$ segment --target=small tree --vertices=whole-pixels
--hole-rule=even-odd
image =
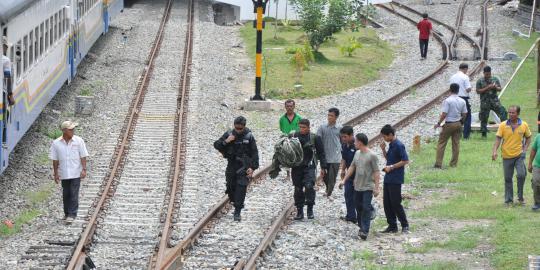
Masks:
[[[321,45],[334,34],[342,30],[342,29],[346,24],[351,11],[351,6],[348,1],[340,0],[293,0],[292,2],[297,10],[302,22],[301,24],[302,28],[306,33],[310,44],[314,51],[318,51]]]
[[[350,37],[346,45],[340,47],[340,50],[342,54],[348,56],[348,57],[352,57],[353,56],[356,49],[362,48],[362,45],[354,37]]]

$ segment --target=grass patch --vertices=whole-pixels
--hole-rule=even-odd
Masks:
[[[62,130],[58,129],[60,128],[45,127],[41,127],[40,130],[41,133],[45,135],[49,138],[54,140],[58,138],[63,135]]]
[[[464,268],[453,262],[438,262],[428,265],[415,264],[411,265],[393,265],[387,266],[380,268],[372,268],[370,269],[392,270],[457,270],[464,269]]]
[[[15,218],[13,222],[13,226],[14,227],[10,228],[5,224],[4,223],[0,224],[0,237],[7,237],[15,234],[19,232],[24,224],[29,224],[32,220],[40,215],[40,211],[36,209],[29,209],[24,211]]]
[[[24,193],[26,201],[31,207],[35,207],[40,204],[46,201],[51,195],[54,189],[54,184],[52,183],[48,183],[50,184],[45,184],[42,188],[37,191],[27,191]]]
[[[291,63],[291,54],[285,53],[292,48],[303,46],[305,38],[304,34],[299,27],[281,26],[278,29],[278,39],[274,39],[273,31],[266,31],[263,40],[263,92],[267,97],[280,99],[293,98],[312,98],[341,92],[367,83],[378,78],[380,70],[390,65],[393,58],[393,51],[387,43],[379,39],[374,30],[370,29],[364,29],[359,32],[342,32],[335,35],[335,40],[323,44],[320,49],[320,53],[315,53],[315,63],[309,65],[309,70],[304,71],[302,80],[303,88],[295,91],[296,75],[295,67]],[[251,25],[246,24],[241,30],[241,34],[245,42],[249,56],[255,62],[255,32]],[[340,51],[341,46],[348,43],[351,37],[358,38],[363,47],[357,49],[354,56],[350,57],[342,55]]]
[[[473,249],[478,246],[480,237],[484,232],[483,228],[479,227],[469,227],[455,234],[452,234],[450,240],[443,242],[430,241],[425,243],[421,246],[417,247],[412,247],[407,248],[407,252],[414,253],[426,253],[434,249],[444,249],[456,251],[468,251]]]
[[[49,164],[50,160],[47,152],[42,152],[37,155],[36,156],[34,159],[36,163],[41,165],[45,165]]]
[[[491,161],[491,150],[495,137],[493,133],[488,133],[488,139],[482,139],[479,134],[473,134],[470,140],[461,142],[459,163],[457,168],[446,168],[442,170],[433,169],[436,147],[435,143],[424,145],[420,152],[411,154],[412,163],[408,177],[408,181],[413,181],[422,187],[432,188],[438,186],[452,188],[457,195],[447,201],[434,200],[439,202],[418,213],[410,213],[418,217],[448,218],[462,220],[469,220],[488,219],[493,221],[493,226],[489,227],[490,237],[490,243],[496,248],[490,258],[493,265],[498,269],[524,269],[527,264],[527,255],[540,254],[538,222],[540,218],[539,213],[535,213],[530,210],[532,195],[530,187],[530,175],[525,186],[525,197],[529,204],[527,207],[517,207],[505,208],[504,203],[504,184],[501,160],[495,162]],[[445,249],[472,247],[474,242],[465,241],[464,237],[459,236],[441,245]],[[443,166],[448,164],[450,157],[450,146],[448,146]],[[432,244],[435,248],[439,244]]]
[[[536,87],[537,81],[537,65],[534,51],[530,58],[525,61],[522,67],[501,98],[502,104],[507,108],[511,105],[520,105],[522,110],[521,111],[520,117],[528,123],[534,133],[538,132],[535,123],[536,123],[538,114],[536,101],[537,99]],[[514,48],[520,57],[524,57],[530,47],[540,35],[539,33],[533,33],[530,39],[524,39],[519,37],[515,37]],[[522,59],[518,59],[518,61],[514,61],[513,66],[515,69],[521,60]]]

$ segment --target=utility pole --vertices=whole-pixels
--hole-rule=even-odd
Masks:
[[[262,31],[264,27],[263,16],[265,12],[268,0],[252,0],[254,7],[254,13],[256,13],[256,17],[255,26],[257,31],[256,34],[256,70],[255,91],[255,95],[250,99],[255,100],[264,100],[261,94],[261,88],[262,66]]]

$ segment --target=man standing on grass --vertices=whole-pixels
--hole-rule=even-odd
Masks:
[[[355,193],[353,180],[349,179],[345,179],[346,173],[352,163],[355,155],[356,149],[355,142],[355,138],[353,134],[353,127],[349,126],[344,126],[340,131],[342,143],[342,151],[341,149],[342,158],[340,168],[341,166],[341,172],[340,176],[342,184],[345,181],[345,188],[344,193],[346,208],[346,215],[339,218],[345,221],[357,223],[357,214],[355,208],[354,195]]]
[[[533,211],[538,211],[540,208],[540,155],[537,155],[538,150],[540,147],[540,134],[537,134],[532,145],[531,153],[530,154],[528,167],[528,171],[533,174],[532,181],[532,187],[534,200],[534,204],[532,208]]]
[[[497,152],[502,141],[502,150],[503,166],[505,185],[505,204],[510,207],[513,203],[513,181],[514,169],[516,171],[518,194],[518,200],[520,205],[525,205],[523,194],[523,189],[526,177],[526,170],[525,163],[526,153],[531,140],[531,132],[527,123],[519,118],[520,110],[520,106],[514,105],[509,107],[508,112],[509,120],[502,122],[499,126],[496,136],[496,140],[493,147],[492,156],[492,160],[495,161],[498,155]]]
[[[467,110],[465,101],[457,96],[460,88],[458,84],[452,83],[450,86],[451,95],[445,99],[442,105],[442,111],[438,122],[434,127],[435,129],[440,127],[442,122],[446,121],[439,136],[436,155],[436,161],[434,167],[439,169],[442,168],[442,164],[445,150],[448,140],[452,137],[452,158],[450,162],[450,167],[456,167],[458,162],[459,154],[459,146],[463,120],[467,117]]]
[[[324,151],[328,165],[328,169],[326,174],[321,176],[324,180],[326,187],[326,195],[329,200],[332,200],[331,195],[335,186],[337,176],[341,160],[341,152],[340,131],[342,126],[336,123],[340,113],[337,108],[331,108],[328,110],[327,119],[328,123],[319,127],[317,134],[322,140],[324,147]]]
[[[423,19],[417,24],[417,28],[419,31],[419,41],[421,57],[421,60],[425,60],[427,57],[428,44],[432,29],[432,23],[429,21],[427,12],[422,15]]]
[[[459,87],[458,96],[465,101],[466,105],[467,113],[466,117],[464,119],[463,126],[464,124],[463,131],[463,139],[468,140],[470,136],[472,116],[471,115],[471,107],[469,102],[470,94],[472,88],[468,74],[467,76],[468,68],[468,64],[464,63],[460,63],[458,72],[451,77],[449,81],[450,84],[456,83]]]
[[[502,106],[498,97],[498,94],[502,89],[500,82],[498,78],[491,75],[491,66],[485,66],[483,70],[484,76],[477,81],[476,86],[476,91],[480,96],[481,101],[479,117],[481,122],[481,133],[483,138],[487,138],[487,126],[489,115],[491,110],[495,111],[502,121],[507,120],[507,115],[505,110]]]
[[[287,135],[292,132],[296,132],[300,130],[298,124],[301,119],[301,116],[296,113],[295,112],[295,101],[291,99],[289,99],[284,103],[286,112],[279,120],[279,123],[280,129],[283,134]],[[290,179],[290,170],[288,169],[286,170],[287,174],[287,180]]]
[[[383,155],[387,162],[383,170],[385,172],[383,188],[383,197],[384,211],[387,219],[388,227],[381,233],[395,233],[398,231],[397,220],[401,223],[402,233],[409,233],[409,224],[402,203],[402,186],[404,183],[404,167],[410,162],[404,144],[396,138],[395,129],[390,125],[386,125],[380,130],[384,140],[380,145]],[[389,143],[388,151],[387,152],[385,142]]]
[[[74,128],[79,124],[69,121],[62,122],[61,128],[63,135],[52,142],[50,149],[50,158],[53,162],[54,181],[58,184],[61,183],[63,194],[64,218],[66,225],[70,225],[77,216],[80,183],[81,179],[85,178],[87,174],[86,169],[86,157],[89,155],[83,139],[74,135]]]
[[[355,206],[357,213],[357,217],[358,225],[360,228],[358,235],[362,240],[366,240],[369,233],[371,219],[372,207],[371,202],[373,197],[377,197],[379,193],[380,173],[378,165],[378,159],[375,153],[370,150],[368,146],[368,139],[366,135],[362,133],[356,134],[355,145],[357,150],[351,165],[348,170],[346,175],[339,184],[339,188],[341,188],[354,177],[354,194]]]

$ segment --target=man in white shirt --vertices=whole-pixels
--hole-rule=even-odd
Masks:
[[[7,40],[7,37],[3,36],[2,39],[2,46],[3,48],[1,61],[2,71],[4,75],[4,84],[3,84],[6,88],[5,92],[7,93],[7,98],[9,105],[14,105],[15,103],[12,92],[12,75],[11,63],[10,58],[6,56],[10,45]]]
[[[455,83],[459,85],[459,89],[458,96],[464,100],[466,104],[467,114],[466,118],[464,118],[463,137],[465,140],[469,139],[471,130],[471,107],[469,101],[469,94],[472,89],[469,76],[467,74],[468,68],[468,64],[462,62],[459,66],[459,71],[450,78],[449,83],[451,84]]]
[[[437,168],[442,168],[442,164],[445,150],[449,138],[452,138],[452,158],[450,162],[450,167],[456,167],[458,161],[460,137],[462,129],[462,123],[467,115],[467,110],[465,101],[458,96],[460,86],[453,82],[450,87],[451,96],[444,100],[442,107],[442,111],[439,120],[435,126],[435,128],[440,127],[442,122],[445,121],[445,123],[440,134],[437,148],[436,161],[434,167]]]
[[[50,159],[53,160],[54,179],[57,184],[62,183],[63,195],[63,200],[65,219],[66,224],[71,224],[77,216],[80,181],[86,177],[86,157],[89,155],[83,139],[74,135],[74,128],[79,124],[68,121],[64,121],[61,126],[63,135],[57,139],[53,141],[50,150]]]

